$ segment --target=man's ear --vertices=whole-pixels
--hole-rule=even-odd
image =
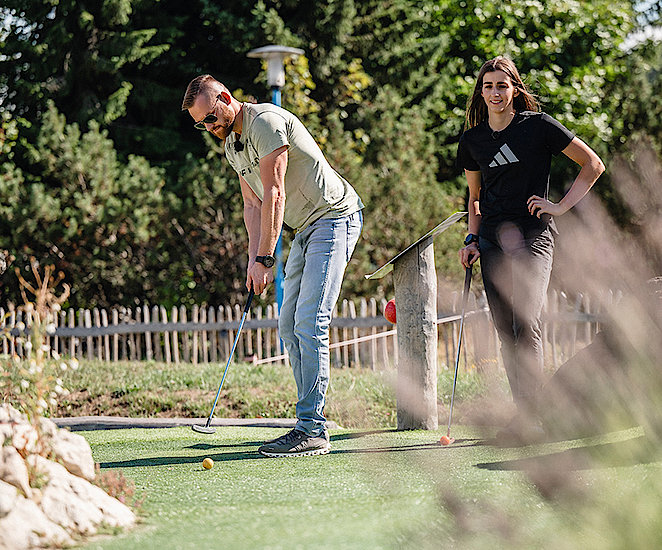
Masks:
[[[221,101],[222,101],[226,104],[229,106],[232,100],[232,97],[228,92],[224,91],[223,91],[219,94]]]

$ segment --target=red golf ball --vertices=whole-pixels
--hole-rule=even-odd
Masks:
[[[386,320],[393,324],[396,324],[396,310],[395,299],[390,299],[387,303],[384,310],[384,316]]]

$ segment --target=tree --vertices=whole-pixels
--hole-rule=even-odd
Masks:
[[[68,124],[51,103],[44,115],[36,143],[26,146],[26,155],[35,170],[27,172],[7,161],[0,166],[0,249],[10,250],[15,257],[17,266],[29,266],[32,255],[42,264],[55,264],[72,284],[70,303],[75,306],[89,306],[131,303],[137,298],[150,298],[155,295],[154,282],[151,272],[166,244],[160,239],[165,210],[164,198],[161,193],[164,183],[162,171],[152,167],[141,157],[130,157],[125,165],[119,161],[106,132],[101,130],[97,121],[90,122],[88,132],[82,133],[77,124]],[[5,299],[17,298],[16,280],[6,273],[1,278]]]
[[[113,0],[84,2],[65,0],[54,3],[47,0],[6,0],[4,4],[5,38],[0,44],[0,53],[3,57],[0,73],[0,89],[5,90],[0,100],[3,109],[34,120],[46,109],[46,101],[51,100],[71,121],[86,124],[90,119],[106,125],[124,115],[126,102],[133,85],[122,73],[131,65],[141,69],[169,48],[167,44],[149,44],[156,32],[154,28],[133,29],[129,25],[136,0]]]

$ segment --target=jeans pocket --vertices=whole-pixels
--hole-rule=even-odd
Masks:
[[[348,264],[350,260],[362,231],[363,223],[362,212],[360,211],[347,217],[346,224],[347,231],[346,244],[346,261]]]

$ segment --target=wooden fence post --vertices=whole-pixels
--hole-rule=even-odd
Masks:
[[[352,360],[353,366],[357,368],[361,366],[359,350],[359,344],[355,342],[352,346]],[[349,315],[351,319],[356,319],[356,309],[355,305],[353,301],[349,301]],[[357,339],[359,336],[359,331],[357,327],[353,327],[351,333],[351,339]]]
[[[78,326],[84,329],[85,325],[85,311],[82,309],[78,309]],[[78,338],[78,344],[77,357],[79,360],[83,358],[83,351],[82,340]]]
[[[398,376],[396,390],[398,429],[438,429],[437,404],[437,284],[434,258],[433,239],[429,237],[401,256],[394,264],[393,272],[395,287],[395,297],[397,312]]]
[[[97,354],[97,359],[102,362],[103,359],[103,340],[102,336],[96,337]],[[95,327],[101,327],[101,323],[100,312],[98,308],[94,308],[92,314],[93,312],[93,319]]]
[[[227,349],[228,353],[226,357],[226,361],[230,351],[232,349],[232,345],[234,340],[234,331],[230,329],[227,332]],[[225,313],[226,321],[233,321],[233,310],[228,304],[225,308]]]
[[[199,332],[194,330],[192,337],[192,361],[193,365],[198,364],[199,356],[198,358],[199,337]],[[192,323],[199,323],[199,306],[194,304],[192,311]]]
[[[180,364],[180,358],[178,338],[178,331],[172,331],[172,337],[173,359],[176,364]],[[178,320],[178,308],[175,306],[173,306],[171,316],[172,314],[172,322],[177,324]]]
[[[114,333],[113,338],[113,359],[116,363],[119,359],[119,335]],[[113,308],[111,312],[112,318],[112,325],[119,325],[119,313],[117,309]]]
[[[200,344],[201,354],[201,363],[205,364],[209,363],[208,352],[208,332],[204,330],[200,332],[201,346]],[[203,304],[199,310],[199,322],[204,325],[207,321],[207,309]]]
[[[210,361],[214,363],[218,362],[218,349],[217,340],[218,330],[212,330],[209,332],[210,336]],[[208,321],[211,323],[216,323],[215,308],[210,306],[208,309]]]
[[[263,329],[257,329],[256,334],[256,341],[255,358],[258,360],[263,358]],[[261,321],[263,317],[263,310],[262,306],[258,306],[255,310],[255,316],[256,320]]]
[[[140,361],[142,357],[141,333],[135,332],[132,336],[135,360]],[[142,323],[142,310],[140,306],[135,308],[135,323]]]
[[[170,333],[166,330],[163,334],[164,346],[165,360],[167,364],[171,363]],[[168,323],[167,312],[164,306],[160,306],[161,322],[165,324]]]
[[[221,331],[218,336],[219,342],[219,348],[220,358],[221,362],[226,361],[229,355],[230,349],[228,345],[228,341],[225,333],[228,331]],[[222,305],[217,308],[217,319],[220,323],[227,319],[225,317],[225,309]]]
[[[153,350],[153,356],[155,360],[159,362],[163,360],[163,356],[161,338],[161,333],[153,333],[151,337]],[[159,306],[153,305],[151,309],[151,318],[152,322],[157,323],[159,322],[160,313],[159,312]]]
[[[146,359],[149,361],[153,360],[152,336],[149,331],[145,331],[144,340],[145,338],[146,355]],[[150,319],[149,308],[147,304],[144,304],[142,309],[143,313],[143,321],[146,323],[150,323]]]
[[[110,348],[110,342],[109,335],[105,334],[103,338],[104,346],[104,356],[106,361],[111,361]],[[101,322],[103,327],[108,327],[108,315],[106,310],[102,308],[101,313]]]
[[[183,346],[183,357],[185,362],[190,362],[190,347],[189,332],[187,331],[182,334]],[[179,311],[180,323],[187,323],[187,314],[186,309],[182,304]]]
[[[370,367],[372,371],[376,370],[377,358],[377,346],[375,337],[377,333],[377,328],[373,326],[370,330],[370,335],[374,338],[369,341],[370,351]],[[368,314],[374,317],[378,316],[377,315],[377,303],[374,297],[371,297],[368,306],[369,310]]]

